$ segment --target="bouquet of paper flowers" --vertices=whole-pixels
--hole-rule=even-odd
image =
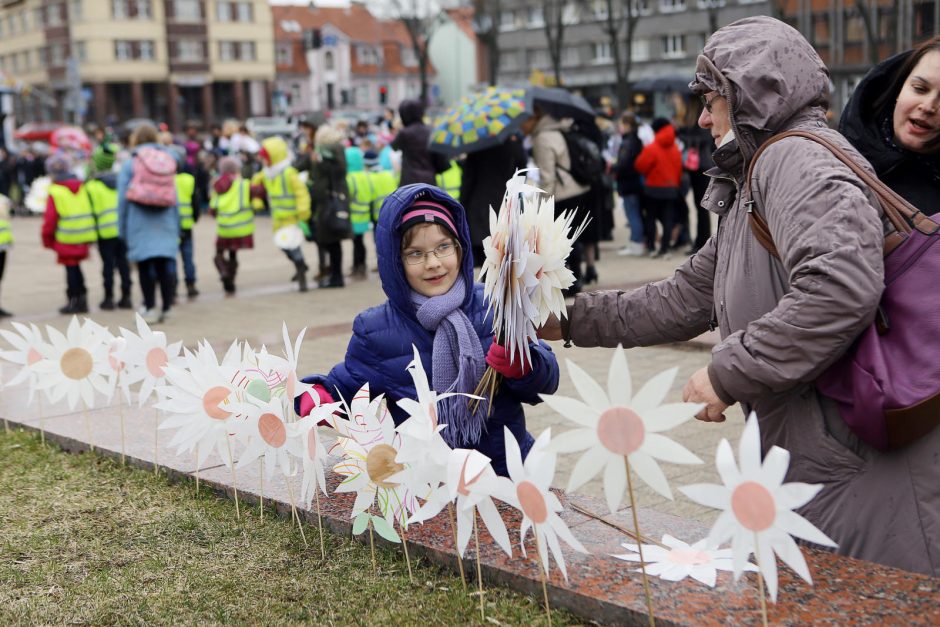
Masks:
[[[544,324],[552,314],[558,317],[566,316],[563,291],[574,283],[575,276],[565,263],[576,241],[588,223],[589,218],[574,227],[575,211],[567,211],[556,216],[553,197],[544,197],[542,190],[526,183],[525,170],[518,170],[506,185],[506,189],[498,214],[490,210],[490,234],[483,242],[485,257],[479,280],[484,283],[484,296],[488,303],[488,313],[492,310],[494,340],[507,349],[511,362],[518,358],[530,363],[529,341],[537,340],[536,327]],[[475,391],[476,395],[490,399],[490,408],[499,383],[498,373],[488,366]]]

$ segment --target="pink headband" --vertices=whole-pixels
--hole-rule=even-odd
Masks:
[[[416,219],[422,218],[426,222],[431,223],[436,221],[436,219],[442,221],[453,234],[457,235],[458,231],[455,227],[451,216],[449,210],[440,204],[428,201],[420,201],[414,204],[401,218],[401,225],[403,226]]]

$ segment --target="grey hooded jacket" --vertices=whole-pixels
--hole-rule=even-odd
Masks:
[[[832,140],[869,166],[841,135],[827,128],[825,117],[829,87],[828,70],[808,42],[796,30],[770,17],[755,17],[738,21],[712,34],[699,58],[692,88],[696,94],[717,91],[728,99],[736,140],[718,149],[703,207],[719,215],[718,232],[670,278],[630,292],[598,292],[578,295],[571,312],[571,337],[578,346],[634,346],[688,340],[705,331],[714,318],[723,339],[714,349],[707,373],[718,395],[727,403],[739,402],[758,415],[764,451],[777,444],[792,454],[787,480],[824,484],[824,489],[800,512],[839,544],[839,553],[940,576],[940,428],[904,449],[882,454],[859,441],[843,422],[834,404],[817,393],[812,381],[850,347],[854,338],[872,322],[883,287],[883,238],[886,231],[875,197],[848,168],[817,143],[792,137],[770,146],[758,160],[752,180],[754,207],[768,223],[782,261],[774,260],[752,236],[741,191],[747,166],[758,147],[773,135],[791,129],[811,130]]]

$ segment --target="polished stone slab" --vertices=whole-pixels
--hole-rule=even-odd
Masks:
[[[940,580],[807,548],[805,552],[816,586],[808,586],[781,564],[779,602],[768,606],[770,623],[784,625],[894,625],[940,625]],[[589,620],[613,624],[649,624],[641,576],[634,565],[610,556],[624,551],[620,545],[633,540],[612,524],[632,531],[633,523],[629,508],[609,516],[601,499],[557,492],[565,508],[562,517],[590,554],[579,553],[561,543],[568,572],[567,582],[554,565],[547,583],[551,605],[565,608]],[[656,619],[661,625],[759,624],[760,615],[756,576],[748,574],[735,584],[730,573],[719,572],[717,587],[709,588],[689,579],[673,583],[650,577],[649,583]],[[103,454],[120,455],[119,423],[123,413],[127,461],[143,467],[154,467],[154,412],[125,406],[99,409],[88,413],[89,429],[81,412],[59,415],[44,420],[47,438],[72,452],[87,450],[90,442]],[[274,479],[261,481],[261,464],[257,461],[234,474],[213,455],[199,471],[201,483],[209,489],[231,496],[236,485],[241,508],[257,508],[260,494],[264,494],[265,510],[289,517],[292,501],[309,526],[306,532],[311,544],[316,542],[317,513],[312,503],[300,503],[300,476],[284,477],[277,472]],[[526,558],[519,549],[519,513],[503,505],[499,506],[513,542],[514,556],[508,558],[480,525],[481,567],[486,586],[501,585],[541,598],[541,571],[535,560],[536,550],[531,533],[526,540]],[[419,557],[457,571],[453,530],[446,511],[433,520],[408,528],[409,552],[413,560]],[[665,532],[691,543],[709,531],[702,523],[640,508],[637,512],[642,533],[658,540]],[[333,492],[342,478],[327,471],[329,497],[320,496],[322,523],[332,533],[350,535],[353,495]],[[157,463],[171,477],[189,480],[195,469],[194,457],[178,455],[166,446],[172,434],[161,429],[157,443]],[[462,564],[471,587],[475,585],[476,553],[472,539]],[[36,419],[17,417],[4,416],[27,429],[37,430]],[[357,538],[368,543],[368,533]]]

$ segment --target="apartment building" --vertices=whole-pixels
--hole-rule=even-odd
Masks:
[[[373,15],[364,3],[354,2],[347,7],[272,6],[275,27],[277,80],[275,98],[280,112],[296,114],[324,110],[356,115],[377,113],[387,106],[396,106],[402,99],[418,97],[420,93],[418,62],[404,26],[398,20],[382,20]],[[429,74],[433,82],[435,73],[432,67]]]
[[[907,50],[917,43],[940,33],[940,0],[873,0],[863,5],[868,9],[868,27],[858,4],[853,0],[782,0],[783,18],[803,33],[814,46],[830,69],[833,87],[831,110],[840,112],[860,80],[874,63],[901,51]]]
[[[766,0],[639,0],[638,18],[631,46],[632,64],[629,80],[633,84],[637,103],[643,103],[645,109],[661,113],[668,110],[667,92],[689,81],[694,71],[695,61],[714,23],[720,27],[743,17],[770,13],[770,2]],[[587,2],[570,2],[564,6],[563,19],[565,25],[561,59],[561,81],[566,86],[579,91],[594,103],[605,97],[615,100],[615,75],[611,45],[604,28],[607,17],[607,0],[591,0]],[[503,84],[524,84],[535,74],[554,77],[544,28],[545,20],[544,3],[536,0],[503,0],[499,23],[500,64],[498,81]],[[626,54],[626,45],[621,43],[622,54]]]
[[[55,106],[20,97],[15,112],[18,120],[82,118],[103,125],[137,117],[168,122],[176,131],[189,121],[207,126],[224,118],[269,114],[274,73],[274,49],[271,11],[266,0],[0,0],[0,68],[6,75],[57,97]]]

